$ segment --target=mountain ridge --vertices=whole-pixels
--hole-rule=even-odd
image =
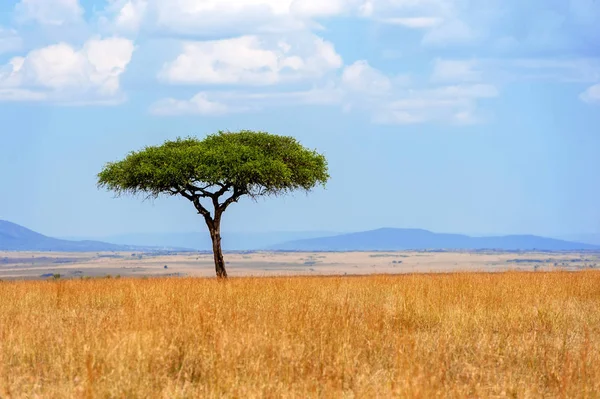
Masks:
[[[410,250],[534,250],[554,251],[600,250],[600,246],[584,243],[524,234],[512,235],[475,237],[462,234],[436,233],[422,229],[411,228],[407,229],[385,227],[367,231],[319,236],[317,232],[278,233],[269,233],[264,237],[257,237],[258,233],[239,236],[223,234],[224,250],[325,251],[387,251]],[[160,234],[146,236],[155,239],[146,241],[142,236],[138,234],[139,241],[127,243],[127,234],[118,242],[111,242],[91,240],[68,240],[49,237],[14,223],[0,220],[0,250],[29,251],[84,252],[174,250],[179,251],[204,250],[208,234],[196,233]],[[191,245],[174,245],[179,242]]]
[[[68,252],[100,252],[113,251],[117,252],[134,250],[139,251],[157,250],[160,248],[154,248],[143,246],[121,245],[113,244],[100,241],[88,240],[75,241],[53,238],[42,234],[12,222],[4,220],[0,220],[0,250],[9,251],[45,251]]]
[[[328,237],[289,241],[269,248],[273,250],[308,251],[335,251],[422,250],[541,250],[556,251],[579,250],[600,250],[600,246],[525,234],[482,237],[472,237],[464,234],[436,233],[422,229],[401,229],[388,227],[367,231],[351,233]]]
[[[89,238],[80,238],[62,237],[63,239],[74,240],[90,239],[118,245],[162,246],[187,248],[202,251],[212,251],[212,244],[208,230],[204,231],[157,233],[133,233]],[[323,231],[302,231],[244,232],[227,231],[221,233],[223,251],[239,251],[258,250],[289,241],[307,238],[313,238],[337,235],[342,233]]]

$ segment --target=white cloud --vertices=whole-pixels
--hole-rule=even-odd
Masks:
[[[541,58],[504,60],[499,59],[486,61],[486,68],[491,70],[502,71],[513,79],[528,80],[545,80],[563,82],[594,82],[600,80],[600,58],[557,58],[545,59]]]
[[[395,100],[385,104],[374,111],[373,122],[383,124],[411,124],[431,122],[458,124],[473,124],[483,122],[484,119],[476,114],[478,100],[497,97],[499,93],[495,86],[483,84],[466,85],[444,86],[435,88],[414,90],[410,90],[400,93]]]
[[[4,91],[3,99],[40,100],[44,99],[60,102],[111,102],[120,97],[120,77],[125,70],[131,59],[134,48],[133,43],[126,39],[114,37],[105,39],[90,39],[78,50],[67,44],[61,43],[34,50],[23,57],[14,57],[7,64],[0,68],[0,89]]]
[[[336,106],[345,111],[354,110],[371,114],[373,121],[377,123],[396,124],[436,122],[462,124],[469,124],[481,122],[476,111],[478,101],[499,96],[496,86],[485,84],[466,84],[416,89],[406,89],[406,78],[391,77],[372,67],[366,61],[362,60],[346,67],[335,81],[331,80],[320,86],[314,86],[308,90],[284,91],[257,91],[253,88],[249,91],[204,91],[189,99],[180,100],[171,98],[161,100],[151,107],[151,112],[157,116],[191,114],[220,116],[231,113],[256,112],[273,107],[307,105]]]
[[[314,18],[335,16],[343,14],[362,14],[366,0],[217,0],[150,0],[159,26],[177,32],[192,33],[213,33],[223,31],[245,33],[284,31],[303,29],[311,25]]]
[[[481,123],[485,121],[484,119],[478,116],[471,110],[466,110],[464,111],[459,111],[453,115],[453,123],[461,125],[471,125]]]
[[[580,95],[580,99],[585,102],[590,104],[595,103],[600,104],[600,84],[596,84],[588,88]]]
[[[5,29],[0,26],[0,54],[13,51],[20,49],[21,45],[22,45],[22,41],[20,37],[16,31],[12,29]]]
[[[360,60],[349,66],[345,67],[337,82],[329,81],[306,90],[286,91],[219,91],[201,92],[187,101],[170,98],[160,100],[151,107],[151,112],[156,115],[176,115],[187,114],[220,115],[230,113],[256,111],[270,107],[296,105],[343,105],[347,107],[357,106],[362,108],[367,102],[381,101],[382,97],[388,96],[392,90],[395,82],[404,82],[400,79],[392,79],[371,66],[366,61]]]
[[[257,10],[279,15],[288,14],[294,0],[230,0],[226,1],[218,0],[172,0],[169,5],[160,6],[160,10],[165,13],[178,13],[173,15],[179,15],[184,14],[193,15],[216,12],[221,13],[242,13]],[[160,1],[156,3],[164,3]]]
[[[293,0],[289,9],[292,14],[299,16],[309,17],[330,16],[342,14],[348,10],[350,5],[348,0]]]
[[[47,94],[24,89],[12,88],[0,88],[0,101],[5,101],[16,102],[20,101],[24,102],[37,101],[43,101],[47,99]]]
[[[441,98],[458,98],[462,99],[467,98],[490,98],[497,97],[499,93],[497,88],[495,86],[488,84],[474,84],[470,85],[463,85],[445,86],[437,88],[429,89],[423,91],[420,93],[426,97]]]
[[[227,1],[217,0],[173,0],[169,1],[155,0],[152,3],[157,25],[162,28],[177,32],[190,33],[203,33],[210,34],[231,32],[242,33],[255,32],[259,30],[285,30],[295,24],[290,14],[290,7],[293,0],[231,0]]]
[[[478,62],[475,60],[452,60],[436,59],[434,62],[434,67],[431,80],[435,82],[462,81],[468,82],[471,81],[479,81],[482,77],[482,72],[478,68]]]
[[[195,114],[200,115],[209,115],[216,116],[231,113],[237,110],[225,104],[210,100],[206,93],[199,93],[189,100],[177,100],[172,98],[168,98],[157,102],[151,108],[151,113],[162,116],[187,115],[187,114],[191,115]]]
[[[480,33],[463,21],[458,19],[454,19],[452,20],[446,21],[433,29],[427,32],[422,39],[422,43],[426,45],[433,46],[462,45],[469,44],[479,41],[481,38]]]
[[[374,123],[386,125],[396,125],[417,124],[427,122],[423,115],[399,109],[394,109],[393,107],[389,107],[383,111],[379,111],[375,113],[372,119]]]
[[[467,82],[490,81],[497,83],[502,83],[518,81],[547,81],[568,83],[585,82],[595,82],[600,80],[600,58],[563,58],[557,59],[535,58],[528,59],[522,58],[506,59],[498,58],[488,59],[465,59],[461,60],[443,59],[435,59],[431,78],[431,82]]]
[[[184,44],[182,53],[173,61],[165,64],[159,76],[164,80],[171,83],[196,84],[233,84],[266,85],[308,78],[318,78],[333,70],[340,68],[343,63],[341,58],[336,52],[332,44],[312,35],[286,39],[262,38],[255,36],[244,36],[239,38],[199,42],[189,42]]]
[[[376,69],[371,67],[367,61],[361,60],[363,61],[358,61],[344,69],[341,79],[342,81],[342,85],[345,89],[356,92],[369,93],[376,95],[380,95],[388,93],[392,88],[392,82],[388,77]]]
[[[485,43],[488,54],[517,52],[521,49],[554,48],[576,47],[589,49],[600,37],[598,28],[598,8],[593,4],[594,0],[569,0],[562,5],[557,2],[541,7],[512,1],[507,6],[498,0],[482,1],[466,0],[170,0],[107,0],[106,16],[110,26],[118,28],[118,32],[136,31],[141,25],[158,34],[181,34],[201,36],[212,39],[267,33],[281,33],[293,31],[311,31],[322,27],[319,23],[324,17],[355,16],[423,31],[422,44],[428,46],[461,46]],[[24,0],[41,4],[58,0]],[[74,4],[75,0],[59,0]]]
[[[343,100],[344,93],[331,82],[321,86],[317,86],[306,90],[278,92],[222,92],[215,95],[224,101],[233,102],[251,102],[259,105],[259,107],[272,106],[303,105],[329,105],[338,104]]]
[[[430,29],[441,25],[448,18],[456,18],[457,0],[411,0],[407,1],[391,0],[210,0],[107,0],[111,3],[107,8],[108,14],[112,15],[113,25],[139,27],[143,20],[148,20],[150,25],[170,32],[205,35],[213,37],[237,36],[251,34],[310,30],[320,26],[315,22],[318,18],[351,15],[369,18],[385,23],[395,24],[418,29]]]
[[[21,0],[15,7],[15,12],[18,20],[23,21],[27,21],[32,20],[44,25],[52,25],[59,26],[67,23],[81,21],[84,11],[78,0]]]
[[[408,28],[419,29],[425,29],[434,27],[439,25],[442,21],[442,19],[437,17],[394,17],[392,18],[383,18],[379,19],[380,22],[393,25],[398,25],[403,26]]]
[[[268,108],[286,106],[309,105],[329,105],[340,104],[343,98],[343,94],[340,89],[331,84],[321,87],[316,87],[308,90],[280,92],[259,92],[225,91],[200,92],[188,100],[181,100],[170,98],[160,100],[151,106],[150,111],[153,115],[162,116],[193,115],[218,116],[235,113],[250,112],[256,112]]]
[[[141,25],[147,12],[148,4],[148,0],[111,0],[112,4],[108,7],[114,11],[114,25],[119,31],[132,32],[137,32]]]
[[[463,124],[472,124],[484,121],[476,115],[476,102],[460,99],[433,99],[413,98],[396,101],[376,110],[373,114],[372,121],[377,124],[396,125],[427,123]]]

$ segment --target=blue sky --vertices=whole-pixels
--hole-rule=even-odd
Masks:
[[[119,159],[129,151],[179,136],[202,135],[220,130],[258,129],[297,137],[304,145],[324,152],[329,159],[332,178],[326,190],[283,198],[241,202],[229,209],[224,221],[224,231],[353,231],[382,227],[418,227],[436,231],[481,234],[531,233],[549,235],[600,233],[600,156],[600,0],[172,0],[7,0],[0,2],[0,217],[54,236],[97,236],[133,232],[202,231],[205,225],[187,201],[167,198],[145,203],[136,198],[118,199],[96,188],[95,176],[105,162]]]

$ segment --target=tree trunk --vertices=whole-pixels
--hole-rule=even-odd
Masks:
[[[219,221],[217,220],[208,225],[212,241],[213,251],[216,273],[217,278],[222,279],[227,278],[227,274],[221,246],[220,225]]]

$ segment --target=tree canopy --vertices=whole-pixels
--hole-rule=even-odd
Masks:
[[[143,194],[154,197],[161,195],[196,194],[207,197],[220,192],[224,194],[231,189],[239,195],[278,195],[298,189],[309,190],[319,184],[324,185],[329,178],[326,158],[313,150],[306,149],[293,137],[275,135],[264,132],[244,131],[237,132],[220,132],[208,136],[202,140],[191,137],[168,141],[159,146],[148,146],[140,151],[132,152],[122,161],[108,163],[98,175],[99,186],[121,194]],[[217,192],[208,190],[212,188],[218,188]]]
[[[209,135],[201,140],[193,137],[181,138],[156,146],[148,146],[139,151],[130,152],[123,160],[108,163],[98,175],[98,186],[113,191],[118,195],[129,194],[133,195],[142,194],[148,197],[157,197],[161,195],[182,196],[192,202],[199,213],[203,216],[211,234],[217,276],[226,277],[221,247],[220,226],[222,213],[242,196],[258,197],[268,195],[278,196],[299,189],[307,191],[318,185],[324,185],[329,178],[327,161],[323,155],[302,146],[295,138],[254,131],[243,130],[238,132],[220,132]],[[213,208],[212,213],[200,199],[209,199]]]

